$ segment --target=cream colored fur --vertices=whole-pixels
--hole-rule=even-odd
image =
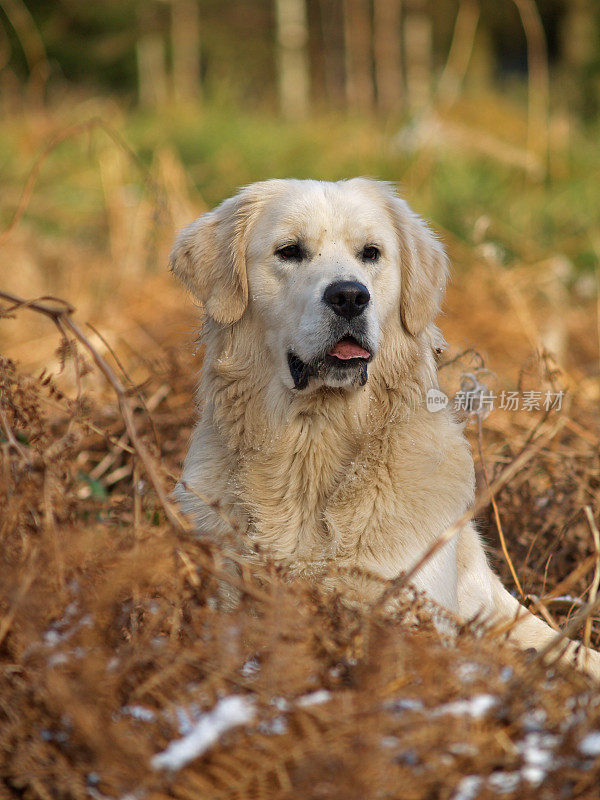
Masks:
[[[206,349],[198,397],[201,413],[175,494],[200,531],[219,535],[228,529],[222,518],[198,498],[198,494],[220,502],[224,511],[239,524],[244,539],[239,546],[249,554],[259,548],[294,571],[319,577],[332,561],[343,567],[360,568],[389,580],[411,567],[428,546],[474,502],[474,464],[461,427],[447,410],[431,413],[425,407],[425,392],[437,384],[434,352],[440,334],[432,323],[442,297],[447,271],[446,257],[439,241],[388,185],[362,178],[333,184],[313,181],[269,181],[250,186],[195,222],[180,235],[172,255],[172,269],[205,306],[202,338]],[[414,576],[414,587],[463,620],[479,615],[497,623],[524,616],[509,636],[520,647],[541,647],[556,634],[543,622],[528,612],[506,591],[488,565],[481,539],[471,524]],[[325,345],[331,323],[321,299],[324,285],[339,278],[359,281],[368,287],[372,300],[365,315],[366,335],[374,356],[365,386],[358,386],[354,377],[315,376],[304,390],[295,390],[285,356],[291,350],[307,361]],[[371,602],[381,591],[381,582],[355,577],[352,569],[339,582],[348,596]],[[277,247],[300,240],[308,255],[302,263],[289,264],[276,255]],[[600,677],[600,654],[588,650],[577,658],[587,671]],[[377,264],[366,263],[358,256],[364,246],[375,242],[382,252]],[[576,659],[576,645],[571,643],[566,657]]]

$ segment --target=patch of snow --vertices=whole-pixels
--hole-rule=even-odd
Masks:
[[[270,702],[280,711],[284,712],[289,710],[290,704],[285,698],[281,697],[274,697]]]
[[[296,706],[303,707],[326,703],[331,699],[331,694],[328,690],[322,689],[302,696],[296,700]]]
[[[546,776],[547,771],[538,766],[532,766],[524,766],[521,772],[524,779],[529,783],[534,786],[540,785]]]
[[[473,682],[477,677],[480,671],[480,668],[478,664],[467,662],[459,665],[457,669],[457,675],[462,682],[468,684]]]
[[[91,627],[93,624],[93,619],[90,614],[86,614],[70,628],[67,627],[76,611],[77,607],[77,603],[71,603],[66,610],[63,618],[52,624],[48,630],[44,632],[42,636],[44,645],[50,648],[67,641],[82,627]]]
[[[178,770],[201,755],[219,740],[220,735],[232,728],[248,723],[254,718],[255,712],[254,702],[248,697],[237,695],[232,695],[219,701],[213,709],[201,717],[190,732],[181,739],[172,742],[166,750],[154,756],[150,762],[154,769]]]
[[[67,654],[63,653],[55,653],[48,658],[48,665],[50,668],[63,665],[69,661]]]
[[[179,733],[183,736],[187,736],[194,728],[202,716],[202,713],[199,706],[194,703],[187,707],[178,706],[175,710],[175,715]]]
[[[240,670],[241,675],[246,678],[250,678],[256,675],[260,669],[260,664],[256,658],[252,658],[247,661],[243,665]]]
[[[395,760],[399,763],[404,764],[408,766],[415,767],[419,764],[420,760],[419,755],[416,750],[412,749],[408,749],[398,754]]]
[[[64,743],[68,741],[68,734],[63,731],[51,731],[47,729],[40,730],[40,735],[43,741],[49,742],[54,741],[60,743]]]
[[[544,730],[547,717],[545,710],[541,708],[538,708],[522,715],[521,720],[523,728],[527,733],[534,732],[540,732]]]
[[[536,786],[541,783],[552,768],[555,761],[554,750],[561,739],[557,736],[547,733],[528,733],[522,742],[516,743],[516,749],[522,756],[525,763],[521,771],[523,778],[529,783]]]
[[[600,755],[600,731],[592,731],[585,736],[579,743],[579,749],[581,753],[587,756],[594,757]]]
[[[521,781],[521,774],[518,772],[496,772],[489,776],[487,781],[487,785],[496,792],[500,794],[506,794],[514,792],[518,787]]]
[[[458,785],[456,791],[450,800],[475,800],[483,783],[481,776],[470,775],[463,778]]]
[[[500,673],[500,678],[502,682],[507,682],[512,679],[514,675],[514,671],[512,667],[508,666],[503,667]]]
[[[65,635],[61,635],[57,630],[51,629],[44,633],[43,637],[44,639],[44,643],[48,646],[54,646],[61,642]]]
[[[448,745],[448,748],[450,752],[456,755],[476,756],[478,752],[477,748],[471,744],[464,742],[456,742]]]
[[[287,732],[288,728],[287,720],[282,716],[278,716],[270,720],[261,722],[258,727],[260,732],[270,735],[281,735]]]
[[[412,698],[397,698],[390,702],[388,707],[393,711],[419,711],[423,709],[423,704],[420,700]]]
[[[522,742],[517,743],[517,750],[522,753],[524,760],[529,763],[541,766],[548,766],[552,763],[553,757],[552,751],[559,742],[559,738],[551,734],[533,733],[529,733]]]
[[[128,705],[121,708],[121,713],[130,716],[137,720],[145,722],[152,722],[157,717],[153,710],[140,705]]]
[[[400,741],[397,737],[393,736],[384,736],[381,740],[382,747],[389,748],[394,748],[400,745]]]
[[[478,694],[467,700],[460,700],[444,704],[433,710],[433,716],[440,716],[449,714],[457,716],[470,716],[477,719],[481,718],[498,703],[498,698],[488,694]]]

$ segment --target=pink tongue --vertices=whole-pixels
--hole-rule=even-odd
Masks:
[[[370,353],[361,347],[356,342],[349,340],[342,340],[335,345],[329,352],[329,355],[344,360],[359,358],[366,359],[370,358]]]

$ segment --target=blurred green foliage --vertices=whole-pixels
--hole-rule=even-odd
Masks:
[[[149,169],[154,164],[157,153],[165,148],[175,152],[190,180],[190,196],[196,199],[198,212],[213,206],[246,183],[271,177],[313,178],[335,180],[362,174],[396,183],[412,205],[447,236],[477,245],[476,227],[489,219],[485,240],[495,242],[502,259],[509,266],[515,259],[535,261],[560,252],[584,270],[597,267],[596,247],[600,241],[600,202],[597,128],[580,130],[565,150],[551,157],[549,176],[544,180],[534,180],[517,167],[512,168],[464,148],[440,147],[407,152],[397,146],[394,127],[382,125],[376,120],[336,114],[293,124],[264,111],[243,111],[231,107],[215,105],[161,112],[135,111],[128,113],[118,128]],[[96,246],[103,246],[107,230],[105,198],[98,162],[102,154],[116,148],[113,142],[100,130],[67,140],[52,151],[44,163],[23,223],[55,236],[66,236]],[[21,125],[0,125],[0,183],[7,188],[0,203],[0,229],[9,222],[36,152],[25,148]],[[126,165],[127,190],[138,196],[146,190],[139,168],[132,162]]]
[[[48,113],[46,138],[38,136],[23,123],[29,111],[26,100],[16,107],[25,113],[6,114],[0,125],[0,229],[9,224],[33,161],[54,130],[97,113],[114,124],[149,168],[160,148],[174,149],[203,204],[212,206],[244,184],[269,177],[338,179],[356,175],[368,175],[397,183],[414,207],[442,229],[471,245],[477,244],[477,226],[487,225],[486,238],[495,242],[507,265],[515,259],[538,260],[550,253],[563,253],[581,270],[596,269],[600,235],[600,207],[597,109],[600,66],[600,4],[585,0],[572,0],[590,23],[587,52],[578,60],[578,42],[568,42],[568,11],[574,8],[565,0],[537,0],[548,43],[552,107],[564,121],[569,106],[586,113],[587,126],[568,116],[568,132],[551,145],[548,171],[544,180],[534,180],[523,171],[465,145],[401,149],[397,136],[407,120],[403,114],[356,113],[356,109],[331,111],[318,95],[318,68],[323,35],[319,16],[325,6],[342,0],[307,0],[314,107],[309,119],[284,121],[275,111],[277,70],[274,0],[199,0],[201,97],[178,105],[171,101],[146,109],[136,105],[138,74],[136,51],[141,35],[159,35],[167,62],[173,61],[172,3],[155,0],[104,0],[101,4],[70,0],[10,0],[0,0],[0,29],[6,31],[10,57],[0,63],[0,75],[21,100],[19,90],[31,78],[21,40],[8,19],[15,5],[27,9],[41,34],[51,70],[43,102]],[[66,140],[45,159],[23,222],[50,236],[66,236],[96,246],[106,246],[109,226],[98,156],[114,145],[102,131]],[[463,127],[484,130],[525,152],[526,40],[515,2],[511,0],[481,0],[482,44],[493,57],[492,84],[476,90],[492,99],[500,81],[506,97],[509,85],[513,105],[496,116],[474,96]],[[434,40],[434,78],[446,60],[457,8],[457,0],[442,0],[431,5]],[[128,190],[137,195],[146,190],[139,170],[131,164]],[[516,125],[505,132],[502,120]]]

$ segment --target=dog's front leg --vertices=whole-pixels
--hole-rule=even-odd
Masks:
[[[472,525],[468,525],[460,533],[457,557],[458,563],[458,593],[460,616],[466,620],[481,615],[491,626],[508,627],[507,639],[520,648],[540,650],[556,638],[557,632],[521,605],[517,599],[510,594],[488,564],[485,552],[478,533]],[[600,653],[571,641],[562,645],[563,657],[595,678],[600,680]]]

